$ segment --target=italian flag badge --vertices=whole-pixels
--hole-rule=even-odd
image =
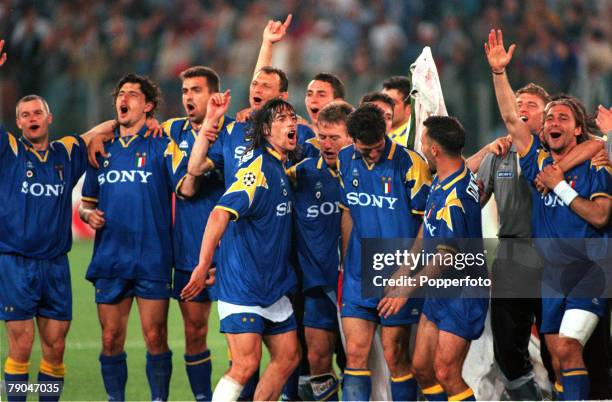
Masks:
[[[137,151],[136,156],[136,166],[139,168],[141,168],[145,166],[146,162],[146,153],[138,153]]]
[[[391,178],[389,177],[382,177],[383,186],[383,190],[384,194],[390,194],[391,192]]]

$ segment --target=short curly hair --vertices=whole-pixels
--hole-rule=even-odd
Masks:
[[[127,83],[134,83],[140,85],[140,89],[144,95],[146,103],[152,103],[153,105],[152,109],[146,113],[147,117],[153,117],[158,106],[161,101],[161,91],[156,83],[148,77],[146,76],[130,73],[121,78],[115,87],[112,93],[113,101],[113,107],[116,102],[117,97],[122,87]]]
[[[352,113],[348,117],[346,124],[349,136],[356,142],[358,139],[361,143],[369,145],[375,144],[385,137],[386,131],[386,124],[383,112],[378,106],[370,103],[366,103],[358,108]]]

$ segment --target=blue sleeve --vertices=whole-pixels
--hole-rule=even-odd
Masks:
[[[223,116],[221,126],[222,130],[227,128],[231,123],[235,122],[235,119],[226,115],[227,116]]]
[[[410,165],[405,176],[405,180],[406,190],[410,193],[411,211],[413,214],[420,215],[424,214],[425,208],[431,185],[432,180],[429,168],[427,164],[422,157],[415,152],[411,151],[406,151],[411,161]]]
[[[440,226],[439,236],[445,238],[453,239],[463,237],[468,231],[468,224],[465,213],[463,212],[462,205],[451,205],[445,207],[447,210],[444,215],[445,224],[441,225]]]
[[[320,147],[316,135],[312,129],[305,125],[298,125],[298,143],[302,149],[301,150],[301,155],[300,155],[302,159],[311,158],[318,158],[320,155]]]
[[[91,166],[87,166],[84,182],[82,190],[82,201],[92,202],[97,204],[99,195],[99,184],[97,178],[99,171]]]
[[[179,140],[178,135],[180,132],[180,128],[182,124],[181,125],[177,125],[174,123],[178,121],[182,123],[182,119],[169,119],[161,124],[160,126],[161,128],[167,136],[169,136],[172,140],[177,141]]]
[[[234,180],[220,199],[215,208],[219,208],[230,212],[233,216],[233,220],[237,220],[244,217],[252,215],[262,201],[263,194],[268,187],[268,181],[263,170],[263,156],[260,155],[245,166],[238,169],[235,175]]]
[[[297,132],[298,138],[298,144],[302,145],[306,143],[309,139],[315,138],[315,134],[313,130],[309,127],[305,125],[301,124],[298,124]]]
[[[307,140],[302,146],[302,155],[301,155],[304,159],[309,158],[316,158],[320,156],[320,150],[315,144],[317,143],[314,138]]]
[[[5,129],[3,125],[0,125],[0,155],[3,155],[8,146],[9,142],[9,135],[10,135]]]
[[[526,153],[519,153],[520,159],[519,157],[520,166],[522,173],[530,184],[532,184],[540,170],[538,164],[538,160],[545,156],[545,151],[540,149],[539,148],[539,141],[535,135],[532,135],[531,143]]]
[[[228,137],[227,127],[224,127],[219,134],[217,139],[213,145],[209,148],[207,157],[214,163],[216,169],[223,171],[224,167],[224,152],[223,154],[224,143],[228,140],[227,135]]]
[[[597,197],[604,196],[612,199],[612,169],[604,166],[600,167],[591,166],[591,173],[593,177],[591,181],[590,195],[590,199],[593,199]]]
[[[343,172],[343,167],[341,163],[341,159],[339,154],[337,161],[338,175],[339,186],[340,206],[345,209],[348,209],[348,202],[346,193],[347,191],[347,186],[351,186],[350,178],[346,177]]]
[[[445,206],[445,210],[443,212],[443,222],[439,226],[438,239],[436,243],[438,249],[441,246],[457,251],[457,252],[461,251],[458,239],[468,238],[469,229],[469,223],[467,219],[467,215],[464,211],[464,207],[461,199],[455,199]]]
[[[187,168],[188,158],[185,152],[179,148],[178,144],[174,140],[169,140],[166,147],[163,155],[168,181],[171,191],[175,192],[187,173]]]
[[[67,163],[71,167],[73,175],[73,181],[71,184],[73,187],[86,170],[88,163],[87,150],[87,146],[80,136],[67,136],[53,142],[54,146],[62,147],[65,149],[67,158]]]
[[[287,169],[286,170],[286,175],[288,176],[295,188],[299,188],[299,183],[300,185],[299,179],[304,173],[304,165],[306,160],[303,160],[297,164],[292,166]]]
[[[16,137],[7,131],[5,129],[1,124],[0,126],[0,156],[8,155],[12,153],[13,156],[17,156],[19,151],[19,142]],[[9,148],[12,152],[8,152]]]

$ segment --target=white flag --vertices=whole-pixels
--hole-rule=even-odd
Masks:
[[[421,138],[423,130],[423,123],[427,117],[434,115],[448,115],[446,108],[438,74],[430,47],[425,47],[420,55],[415,62],[410,67],[412,75],[412,88],[411,95],[415,100],[412,116],[415,120],[415,133],[414,150],[418,152],[423,156],[421,148]]]

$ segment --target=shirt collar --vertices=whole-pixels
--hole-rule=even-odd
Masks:
[[[325,167],[332,177],[337,177],[337,173],[336,166],[332,167],[328,166],[327,164],[322,156],[320,156],[317,162],[316,167],[318,170],[322,170]]]
[[[186,118],[182,128],[182,131],[189,131],[193,130],[193,126],[191,124],[190,120],[187,118]]]
[[[322,156],[320,156],[317,162],[316,166],[318,170],[321,170],[324,164],[325,166],[326,164]]]
[[[443,190],[447,190],[451,185],[460,180],[466,175],[468,171],[464,161],[461,165],[461,166],[454,172],[449,176],[442,181],[438,183],[437,187],[442,186]]]
[[[142,126],[134,136],[139,136],[144,137],[146,132],[148,128],[147,128],[146,124]],[[120,138],[120,131],[119,126],[117,126],[114,131],[115,137],[114,136],[115,139]]]
[[[34,149],[34,147],[30,140],[29,140],[24,136],[22,135],[20,138],[21,142],[28,148]]]
[[[281,155],[276,151],[273,148],[269,143],[266,143],[265,148],[267,152],[280,162],[283,163]]]
[[[403,135],[407,130],[410,124],[410,117],[405,123],[390,132],[389,135],[392,138],[398,137]]]
[[[194,135],[198,135],[198,130],[196,130],[189,119],[190,118],[185,118],[185,121],[182,128],[182,131],[192,131]],[[223,127],[225,120],[225,116],[222,116],[218,122],[220,127]]]

